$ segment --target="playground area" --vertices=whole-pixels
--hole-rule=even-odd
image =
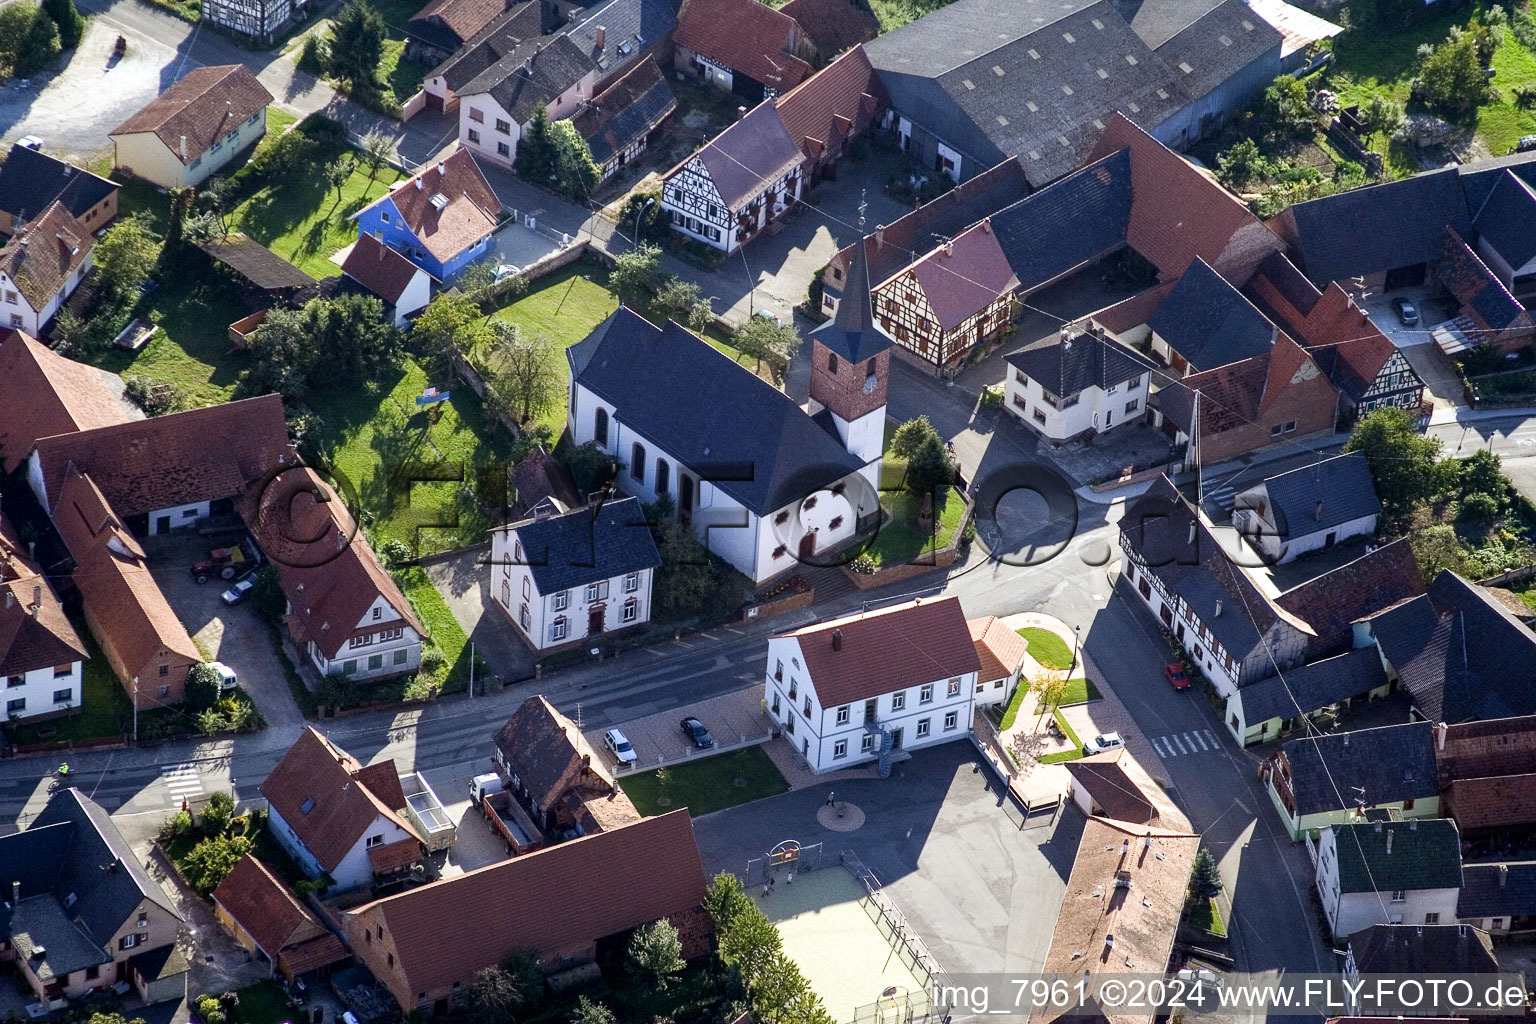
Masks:
[[[920,965],[914,974],[912,946],[891,935],[902,928],[877,908],[871,913],[870,897],[861,881],[835,861],[819,870],[795,873],[793,882],[786,885],[784,872],[779,872],[772,894],[759,900],[762,911],[778,926],[786,953],[793,958],[838,1024],[870,1019],[873,1005],[884,1000],[904,1006],[903,997],[910,997],[915,1016],[920,1018],[928,1003]],[[907,1019],[905,1012],[890,1019]]]

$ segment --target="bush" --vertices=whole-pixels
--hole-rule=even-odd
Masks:
[[[423,649],[419,663],[419,670],[422,674],[435,675],[444,669],[446,665],[446,657],[440,648],[428,647]]]
[[[124,392],[151,417],[158,416],[178,411],[182,404],[181,397],[174,384],[167,382],[156,382],[141,376],[131,375],[124,378]]]
[[[42,69],[61,49],[59,28],[56,23],[39,6],[25,5],[32,13],[28,27],[15,49],[12,62],[14,73],[19,76],[28,76]]]
[[[157,840],[163,844],[168,843],[190,832],[193,826],[193,821],[190,812],[185,810],[180,810],[163,820],[157,832]]]
[[[261,567],[254,578],[251,599],[254,606],[260,615],[270,621],[278,622],[286,612],[287,598],[281,587],[279,571],[271,564]]]
[[[85,19],[78,11],[73,0],[44,0],[43,9],[56,24],[62,48],[71,49],[78,45],[85,27]]]
[[[942,439],[925,415],[920,415],[901,424],[892,435],[889,449],[892,456],[902,459],[911,459],[927,441],[932,440],[942,444]]]
[[[1464,114],[1486,102],[1490,95],[1491,86],[1483,71],[1486,65],[1482,60],[1482,46],[1479,35],[1473,31],[1453,28],[1450,35],[1425,58],[1413,86],[1413,95],[1433,109],[1453,116]]]
[[[235,803],[231,793],[225,791],[215,791],[202,811],[199,824],[206,837],[220,836],[230,832],[230,826],[234,819]]]
[[[850,571],[862,575],[872,575],[878,570],[878,564],[871,554],[864,552],[855,557],[849,564]]]
[[[203,662],[193,666],[188,676],[185,688],[185,701],[190,711],[197,712],[213,708],[219,699],[221,687],[220,676],[210,663]]]
[[[240,859],[252,849],[252,840],[245,836],[221,836],[208,837],[200,841],[186,857],[182,865],[184,877],[199,895],[208,897]]]
[[[1458,520],[1465,523],[1483,525],[1489,523],[1497,517],[1501,508],[1499,500],[1491,494],[1479,492],[1471,494],[1461,501],[1458,513]]]
[[[299,69],[315,76],[324,76],[327,72],[329,57],[328,48],[325,41],[316,34],[311,34],[305,38],[297,65]]]

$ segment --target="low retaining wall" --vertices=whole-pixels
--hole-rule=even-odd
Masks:
[[[815,600],[815,589],[806,584],[802,590],[791,587],[779,596],[766,599],[756,604],[749,605],[743,608],[741,621],[747,622],[809,607]]]
[[[956,557],[956,547],[950,546],[935,553],[929,561],[914,561],[887,568],[883,568],[872,574],[863,574],[854,572],[845,565],[841,569],[859,590],[866,590],[899,582],[940,569],[946,569],[953,565]]]
[[[46,741],[42,743],[6,746],[2,754],[8,758],[35,756],[45,754],[89,750],[125,749],[133,745],[125,738],[120,736],[91,739]]]

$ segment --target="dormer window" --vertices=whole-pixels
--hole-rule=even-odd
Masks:
[[[315,805],[316,802],[314,797],[307,797],[301,805],[300,810],[301,814],[306,815],[311,812]]]

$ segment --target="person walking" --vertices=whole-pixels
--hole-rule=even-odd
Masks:
[[[794,871],[792,869],[787,872],[786,885],[792,884],[793,879],[794,875]]]
[[[825,803],[825,807],[833,807],[835,802],[835,793],[829,790],[829,794]]]
[[[775,877],[770,877],[768,885],[770,894],[773,891],[776,881]]]
[[[762,896],[765,900],[769,894],[771,886],[770,881],[764,881],[762,889]]]

